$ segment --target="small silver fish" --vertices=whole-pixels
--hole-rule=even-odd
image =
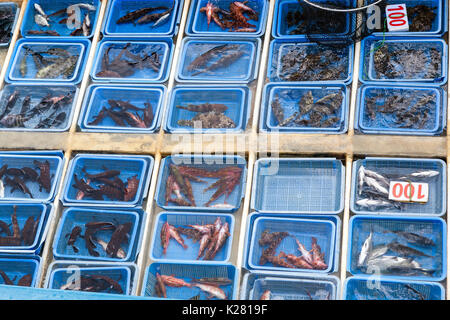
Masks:
[[[359,195],[363,194],[362,193],[362,189],[364,184],[365,171],[363,166],[360,166],[360,167],[358,171],[358,179]]]
[[[357,266],[360,267],[365,265],[370,254],[371,253],[373,244],[372,245],[373,232],[370,232],[369,236],[368,237],[363,244],[361,251],[358,258]]]
[[[376,180],[373,178],[366,176],[365,176],[364,180],[368,186],[369,186],[375,189],[379,192],[386,195],[389,195],[389,191],[384,187]]]
[[[378,174],[378,173],[371,170],[365,169],[365,175],[375,179],[387,186],[389,187],[390,183],[388,179],[382,175]]]
[[[402,177],[399,179],[405,179],[409,177],[422,178],[429,178],[434,177],[440,174],[439,173],[438,171],[431,170],[427,170],[429,171],[422,171],[409,174],[408,176]]]
[[[356,200],[356,204],[362,207],[370,208],[371,207],[388,207],[395,206],[390,202],[381,200],[369,199],[362,199],[357,201]]]
[[[89,14],[86,14],[85,17],[84,21],[85,21],[87,27],[91,27],[91,22],[89,16]]]
[[[86,21],[86,17],[88,17],[88,15],[86,15],[82,25],[82,29],[83,35],[87,37],[88,35],[89,37],[90,29]]]
[[[41,26],[44,26],[49,27],[49,24],[45,17],[40,14],[36,14],[35,17],[35,23],[36,23]]]
[[[4,185],[2,180],[0,180],[0,198],[4,198],[5,194],[5,190]]]
[[[35,3],[34,2],[34,7],[39,14],[42,15],[47,21],[47,15],[39,4]]]
[[[75,4],[70,7],[77,7],[88,10],[89,11],[95,11],[96,9],[96,7],[90,4],[84,3],[77,3],[79,4]]]
[[[230,204],[226,203],[220,203],[210,206],[210,208],[222,208],[220,209],[226,208],[226,209],[230,208],[234,208],[234,206]]]
[[[171,13],[172,12],[170,12],[165,15],[164,15],[155,22],[152,26],[153,29],[155,27],[162,23],[170,17]]]
[[[388,251],[389,247],[385,245],[380,245],[373,248],[369,255],[368,260],[374,259],[384,255],[384,254]]]

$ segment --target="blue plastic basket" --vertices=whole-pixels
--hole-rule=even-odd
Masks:
[[[277,131],[282,132],[322,133],[331,134],[338,134],[345,133],[348,128],[348,117],[349,99],[348,90],[345,85],[341,85],[331,84],[327,86],[311,86],[285,85],[285,86],[270,84],[266,84],[263,95],[264,99],[262,104],[263,108],[260,121],[260,131],[265,132]],[[273,113],[271,105],[275,98],[278,98],[285,117],[283,118],[288,119],[300,111],[299,103],[302,97],[311,90],[315,101],[331,94],[339,94],[343,97],[341,106],[336,111],[338,121],[334,124],[328,127],[323,128],[311,126],[304,126],[292,124],[288,126],[281,126]],[[324,121],[335,117],[335,114],[322,116]],[[309,120],[309,115],[305,115],[299,118]]]
[[[256,79],[259,66],[261,39],[235,38],[230,38],[226,40],[210,40],[207,38],[195,38],[187,37],[183,39],[180,58],[177,68],[176,79],[179,82],[187,82],[228,83],[248,83]],[[241,56],[235,60],[223,64],[215,70],[201,72],[227,56],[227,52],[220,52],[221,49],[212,56],[214,57],[206,60],[210,61],[204,66],[200,65],[192,70],[188,69],[192,62],[203,54],[214,48],[226,45],[238,47],[232,47],[231,53],[240,52],[244,52]]]
[[[290,34],[296,29],[297,25],[288,26],[287,21],[287,16],[289,12],[294,12],[298,11],[302,13],[303,11],[302,7],[298,0],[279,0],[276,4],[274,14],[274,22],[272,28],[272,35],[274,38],[291,39],[307,39],[306,34]],[[328,39],[332,34],[338,36],[345,36],[350,30],[351,24],[350,15],[348,15],[346,19],[346,24],[342,28],[338,30],[334,33],[328,33],[327,35]],[[355,4],[355,0],[343,0],[342,3],[347,6]],[[322,3],[330,0],[319,0],[314,3]],[[320,36],[320,34],[314,34],[314,37]]]
[[[57,126],[46,129],[35,129],[42,119],[43,120],[47,119],[54,111],[54,107],[45,112],[41,113],[25,122],[23,127],[8,128],[0,125],[1,130],[14,131],[36,131],[59,132],[68,131],[73,117],[74,106],[79,92],[77,87],[73,85],[58,85],[50,84],[46,85],[42,84],[31,83],[29,84],[11,84],[4,87],[0,94],[0,109],[2,113],[6,105],[9,97],[16,91],[20,92],[20,96],[15,105],[8,114],[11,115],[20,113],[24,99],[28,96],[30,97],[30,110],[34,107],[36,107],[44,97],[53,96],[65,96],[71,93],[72,97],[72,102],[65,104],[58,104],[58,108],[59,112],[65,112],[66,114],[65,120],[58,124]]]
[[[112,0],[108,5],[105,22],[104,22],[102,30],[103,34],[108,37],[120,36],[125,37],[161,36],[170,37],[176,34],[177,26],[178,21],[181,15],[180,12],[184,1],[174,0],[167,1],[163,0]],[[155,27],[152,27],[155,22],[148,24],[136,24],[136,21],[122,24],[116,24],[117,20],[127,14],[136,10],[148,7],[166,7],[170,8],[173,4],[174,7],[169,17],[165,22],[160,24]],[[159,10],[149,13],[160,13],[166,10]]]
[[[257,37],[264,34],[267,19],[267,15],[269,4],[267,0],[251,0],[246,3],[246,5],[256,11],[258,15],[258,21],[252,20],[247,21],[251,24],[255,25],[254,32],[233,32],[228,29],[223,29],[212,20],[208,28],[208,24],[206,14],[199,11],[202,7],[206,7],[208,0],[197,0],[192,2],[191,9],[188,18],[188,23],[186,29],[186,34],[190,35],[207,36],[211,36],[220,37],[225,35],[230,37],[234,36],[239,37]],[[213,2],[213,5],[229,12],[229,5],[234,1],[228,0],[219,0]]]
[[[269,61],[267,71],[267,76],[271,82],[282,82],[299,83],[303,82],[314,83],[343,83],[348,84],[352,81],[353,65],[353,45],[343,48],[336,48],[331,49],[317,44],[300,40],[282,40],[278,39],[271,42],[269,54]],[[328,57],[332,53],[338,56],[337,60],[328,64],[323,67],[317,66],[314,70],[316,79],[309,77],[289,80],[289,76],[293,73],[298,72],[301,65],[289,63],[289,70],[284,70],[282,58],[283,60],[292,49],[296,56],[303,54],[322,54],[321,57]],[[341,72],[334,74],[327,74],[336,70]],[[307,59],[300,59],[301,63]],[[305,76],[303,73],[299,75]],[[323,60],[321,63],[325,63]]]
[[[351,277],[346,279],[344,286],[344,294],[343,299],[348,300],[445,300],[445,288],[439,283],[428,282],[422,281],[418,282],[412,281],[386,280],[379,279],[375,284],[373,279],[365,277]]]
[[[355,216],[349,220],[349,243],[347,259],[347,270],[354,275],[370,275],[377,278],[384,277],[388,279],[441,281],[446,278],[447,262],[447,239],[446,224],[443,219],[431,217],[426,218],[408,217]],[[357,264],[361,249],[364,243],[369,236],[373,231],[372,242],[372,246],[387,245],[393,241],[397,241],[401,244],[420,251],[431,257],[425,257],[411,256],[414,260],[420,264],[420,267],[428,270],[435,270],[435,272],[429,275],[423,274],[419,272],[415,275],[404,275],[399,272],[384,272],[381,270],[370,270],[371,268],[358,267]],[[432,240],[436,244],[433,246],[422,246],[408,243],[405,238],[400,235],[394,233],[392,231],[414,233],[426,237]],[[385,255],[388,256],[399,256],[395,252],[389,249]]]
[[[334,256],[336,227],[331,221],[321,220],[294,218],[278,218],[261,216],[255,219],[253,227],[248,257],[248,264],[251,269],[277,271],[286,271],[320,273],[329,273],[333,266]],[[264,230],[271,232],[288,232],[290,236],[284,238],[276,250],[275,256],[279,255],[282,251],[287,254],[301,255],[297,247],[296,239],[302,243],[307,248],[311,248],[311,241],[312,237],[316,237],[318,246],[319,245],[324,256],[323,260],[327,265],[327,269],[322,270],[314,269],[289,268],[276,266],[267,261],[263,266],[259,264],[260,257],[267,246],[261,246],[258,242]]]
[[[0,3],[0,8],[7,8],[9,7],[14,13],[14,20],[12,24],[11,25],[11,29],[10,36],[7,42],[0,43],[0,48],[4,47],[8,47],[10,43],[12,35],[15,29],[15,27],[17,23],[20,11],[19,9],[18,11],[18,7],[17,3],[13,2],[3,2],[5,3]]]
[[[245,130],[248,121],[251,97],[251,91],[246,87],[230,87],[222,86],[218,87],[206,86],[199,87],[185,86],[177,86],[172,90],[168,109],[167,119],[164,125],[164,130],[170,133],[194,133],[204,132],[213,133],[236,132],[241,132]],[[182,106],[186,107],[190,104],[197,105],[206,103],[217,104],[222,104],[226,105],[228,109],[223,114],[231,119],[237,127],[231,128],[201,128],[182,126],[177,122],[180,120],[191,120],[199,113],[178,108],[176,106]]]
[[[159,127],[160,117],[160,113],[165,101],[166,90],[164,86],[128,86],[124,85],[120,86],[108,85],[109,86],[95,85],[91,85],[88,89],[88,93],[86,94],[81,112],[82,116],[79,118],[78,123],[82,131],[97,132],[113,132],[136,133],[154,133]],[[151,124],[148,128],[140,128],[132,127],[126,123],[124,127],[118,125],[108,116],[103,119],[98,125],[90,124],[100,113],[103,107],[111,107],[108,103],[109,99],[126,101],[141,109],[146,108],[145,103],[150,103],[153,110],[153,120]],[[142,119],[144,118],[144,111],[136,111],[130,110],[131,113],[136,114]]]
[[[147,268],[143,284],[141,295],[153,297],[155,300],[166,299],[164,298],[158,298],[154,290],[156,282],[156,274],[173,276],[177,278],[182,279],[190,284],[193,280],[210,277],[220,277],[232,280],[231,284],[219,287],[225,292],[228,300],[233,300],[237,299],[237,282],[238,274],[235,266],[228,264],[193,264],[180,262],[178,263],[153,263]],[[200,294],[199,300],[205,300],[210,295],[196,287],[172,287],[166,286],[167,295],[167,299],[188,300]],[[215,296],[212,300],[218,300]]]
[[[259,300],[264,290],[271,290],[271,300],[306,300],[310,299],[305,289],[310,293],[312,298],[320,298],[325,299],[329,296],[329,300],[337,300],[339,296],[340,280],[335,276],[311,274],[299,273],[279,272],[251,271],[243,275],[242,282],[240,289],[240,300]]]
[[[140,235],[140,231],[141,217],[136,211],[120,211],[104,210],[68,208],[63,214],[54,240],[53,251],[55,258],[60,259],[73,259],[103,261],[115,261],[123,262],[136,260],[136,244]],[[100,256],[96,257],[89,254],[85,244],[86,240],[79,237],[74,245],[78,248],[79,252],[75,252],[72,246],[67,245],[70,233],[75,226],[82,227],[82,235],[86,231],[85,224],[90,222],[110,222],[116,225],[132,222],[132,227],[128,235],[128,240],[121,244],[121,248],[126,254],[125,258],[112,257],[105,252],[100,245],[96,243],[96,247],[94,250],[98,252]],[[114,230],[103,230],[95,233],[95,237],[108,243]]]
[[[4,196],[0,201],[11,202],[23,201],[36,203],[37,202],[42,203],[51,202],[55,195],[61,173],[63,161],[61,157],[55,156],[43,156],[20,154],[22,155],[4,154],[0,154],[0,167],[8,164],[8,168],[18,168],[27,167],[35,169],[36,168],[34,161],[44,162],[48,161],[50,165],[50,169],[51,185],[50,192],[47,192],[43,187],[40,191],[40,186],[38,182],[30,181],[25,182],[27,187],[33,196],[33,198],[19,190],[16,190],[11,193],[12,187],[5,184],[5,176],[2,180],[4,185]],[[37,173],[40,174],[40,170],[36,169]]]
[[[233,216],[228,214],[206,214],[182,213],[162,212],[156,218],[156,222],[153,231],[153,237],[150,249],[151,259],[157,261],[169,261],[175,263],[182,261],[205,263],[227,262],[230,258],[231,250],[233,241],[234,225],[235,220]],[[199,241],[195,242],[184,235],[180,234],[188,249],[183,249],[181,245],[177,244],[175,240],[170,240],[165,256],[164,254],[160,236],[162,227],[166,222],[175,227],[180,227],[189,228],[188,225],[196,225],[213,224],[219,216],[222,224],[228,223],[230,236],[226,240],[226,241],[213,260],[204,260],[201,258],[197,260],[200,245]]]
[[[85,154],[79,154],[71,160],[66,178],[62,200],[64,205],[91,206],[133,207],[141,206],[148,189],[151,173],[153,169],[154,159],[150,156],[103,155]],[[110,200],[107,196],[102,200],[96,200],[87,198],[80,200],[76,200],[77,189],[73,187],[75,173],[79,179],[84,178],[83,167],[86,167],[86,171],[90,174],[96,174],[104,171],[104,166],[109,170],[117,170],[121,171],[119,177],[125,184],[129,178],[136,176],[139,181],[139,185],[134,199],[127,201]],[[91,186],[97,186],[96,182],[91,182]]]
[[[251,208],[261,212],[328,214],[337,214],[343,211],[344,205],[344,191],[345,169],[341,161],[333,158],[264,158],[256,161],[255,165],[253,181]]]
[[[65,267],[61,267],[53,268],[51,271],[47,287],[51,289],[59,289],[71,281],[77,281],[73,279],[79,275],[82,276],[98,275],[103,276],[107,276],[118,282],[122,289],[124,295],[130,294],[132,278],[130,268],[125,265],[121,266],[120,264],[115,264],[110,266],[91,266],[91,267],[72,265],[68,265]],[[102,293],[119,294],[111,289],[106,290]]]
[[[246,163],[245,159],[239,156],[219,156],[197,155],[190,156],[176,155],[167,157],[162,160],[158,178],[157,191],[155,196],[155,200],[158,206],[166,210],[170,210],[179,211],[177,210],[192,212],[192,210],[199,212],[226,212],[230,213],[238,210],[245,193],[246,169]],[[205,206],[217,189],[205,191],[203,190],[216,182],[220,178],[207,178],[199,177],[207,183],[204,183],[191,181],[192,190],[197,206],[180,206],[170,203],[166,205],[165,201],[166,191],[166,182],[170,173],[170,164],[181,165],[212,171],[236,166],[242,169],[240,184],[236,186],[226,200],[224,195],[213,201],[210,207]],[[224,200],[230,206],[223,206]]]
[[[60,83],[77,84],[80,82],[85,69],[86,56],[89,51],[90,45],[90,41],[85,39],[61,39],[57,41],[44,40],[33,38],[24,38],[17,41],[12,57],[12,58],[7,70],[7,76],[4,80],[8,83],[20,82],[35,83],[41,83],[45,81],[45,84],[62,84]],[[38,70],[36,67],[31,54],[27,55],[26,58],[27,71],[25,76],[22,76],[20,70],[20,66],[26,53],[25,47],[37,52],[45,52],[50,49],[57,48],[67,50],[71,56],[77,55],[78,58],[74,69],[69,78],[64,78],[60,76],[56,78],[37,78],[36,74]],[[48,55],[48,57],[58,57],[56,56]]]
[[[432,10],[436,15],[436,16],[432,23],[431,27],[429,31],[425,31],[419,32],[415,31],[399,32],[398,31],[394,32],[385,31],[384,35],[388,37],[393,36],[413,36],[424,37],[441,36],[447,29],[447,21],[446,23],[448,6],[447,0],[387,0],[385,5],[401,4],[405,4],[407,8],[418,5],[423,5],[427,6],[431,8],[436,8]],[[386,18],[385,12],[381,11],[381,19],[380,21],[382,29],[383,27],[383,23]],[[374,32],[373,34],[377,36],[383,36],[383,32]],[[409,22],[410,30],[413,17],[409,16],[408,18]]]
[[[33,217],[35,220],[39,219],[34,239],[32,243],[28,245],[22,244],[18,246],[0,246],[0,253],[19,253],[22,251],[32,250],[38,248],[40,239],[45,228],[46,221],[47,207],[42,204],[17,204],[17,213],[16,211],[17,220],[21,233],[26,221],[29,217]],[[11,227],[9,229],[12,236],[13,230],[11,217],[14,211],[14,204],[0,204],[0,220],[4,222]],[[4,232],[2,235],[3,236],[7,235]]]
[[[31,274],[32,278],[31,287],[34,287],[36,284],[40,261],[39,257],[35,257],[31,256],[28,258],[12,256],[8,258],[0,257],[0,270],[4,272],[9,279],[16,285],[21,278],[26,275]],[[0,284],[5,284],[5,279],[2,277],[0,277]]]
[[[437,159],[419,159],[397,158],[373,158],[369,157],[363,160],[358,160],[354,162],[352,176],[352,183],[350,207],[351,211],[357,214],[400,214],[405,215],[409,214],[442,216],[446,211],[446,165],[444,161]],[[359,195],[358,177],[358,173],[361,166],[369,170],[374,171],[382,175],[393,175],[392,181],[398,181],[394,178],[404,176],[417,172],[431,170],[440,172],[437,176],[427,179],[410,178],[411,182],[419,182],[428,183],[429,193],[429,198],[427,203],[402,203],[398,209],[394,206],[384,207],[373,207],[369,208],[358,205],[356,201],[363,200],[364,196]],[[389,200],[387,196],[385,200]]]
[[[90,74],[93,81],[102,82],[140,83],[162,83],[168,81],[173,52],[173,43],[171,39],[156,38],[128,39],[119,38],[112,40],[105,38],[99,43],[97,50],[94,63]],[[103,59],[106,52],[110,48],[109,57],[111,61],[119,55],[122,50],[128,43],[132,46],[128,51],[135,55],[157,53],[160,63],[160,68],[157,72],[148,67],[140,69],[135,68],[135,73],[126,77],[102,77],[97,74],[102,70]],[[133,61],[125,56],[121,60]]]
[[[68,18],[67,14],[59,16],[55,16],[49,17],[49,21],[50,27],[43,27],[35,23],[35,16],[37,12],[34,7],[34,4],[39,4],[44,11],[48,16],[60,10],[65,9],[72,5],[78,4],[81,2],[77,0],[30,0],[25,10],[23,22],[21,28],[22,37],[26,37],[30,38],[34,37],[45,38],[57,38],[59,39],[65,37],[84,38],[88,38],[92,37],[94,32],[100,11],[100,6],[101,4],[99,0],[91,0],[82,2],[85,4],[93,5],[96,9],[95,11],[90,11],[84,8],[80,8],[79,18],[77,12],[74,20],[74,26],[70,26],[70,30],[66,23],[58,23],[64,18]],[[75,24],[80,23],[79,28],[80,28],[86,14],[88,13],[91,24],[90,31],[88,36],[71,36],[71,33],[78,28]],[[55,31],[61,35],[58,37],[46,35],[30,35],[27,33],[31,30],[39,30],[46,31],[50,30]],[[72,24],[70,20],[68,24]]]
[[[447,67],[448,47],[444,40],[438,39],[399,38],[395,39],[384,39],[381,37],[372,37],[364,38],[361,45],[361,54],[359,76],[360,81],[364,83],[374,83],[391,84],[397,82],[419,83],[422,85],[444,85],[447,81]],[[418,50],[423,50],[423,56],[424,63],[420,64],[419,57],[416,61],[409,59],[403,66],[400,62],[394,61],[397,67],[393,71],[398,74],[387,75],[383,73],[377,74],[374,65],[374,59],[376,53],[385,46],[388,52],[399,50],[413,50],[414,53]],[[436,71],[440,73],[435,76],[432,72],[428,75],[428,70],[431,66],[431,50],[437,50],[441,61],[440,66]],[[401,75],[401,72],[409,72],[411,75]]]
[[[364,85],[358,89],[357,114],[355,121],[355,128],[365,134],[386,134],[409,135],[441,135],[446,124],[446,114],[447,96],[445,91],[440,88],[433,88],[410,86],[370,86]],[[435,97],[430,102],[428,119],[422,126],[422,123],[415,123],[412,128],[401,128],[406,124],[403,122],[397,123],[398,117],[391,113],[376,112],[377,109],[372,110],[368,108],[368,99],[376,99],[376,105],[382,108],[386,100],[395,96],[399,97],[401,96],[412,99],[409,107],[411,108],[420,103],[421,99],[427,96]]]

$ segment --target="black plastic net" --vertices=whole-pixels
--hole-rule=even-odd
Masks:
[[[288,16],[287,23],[296,26],[290,34],[305,34],[310,41],[323,45],[335,47],[344,47],[359,41],[368,36],[379,28],[384,28],[379,22],[381,18],[377,12],[381,12],[380,8],[385,8],[385,0],[365,0],[363,4],[355,6],[355,0],[335,0],[331,1],[315,0],[298,0],[299,4],[299,9],[295,12],[291,12]],[[368,28],[372,24],[376,27]]]

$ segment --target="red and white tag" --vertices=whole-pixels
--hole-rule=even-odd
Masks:
[[[386,15],[388,28],[390,32],[409,31],[409,26],[407,13],[406,4],[397,4],[391,5],[386,6]]]
[[[389,191],[389,199],[392,200],[402,202],[413,202],[424,203],[428,202],[429,192],[429,187],[427,183],[419,183],[399,181],[391,181]]]

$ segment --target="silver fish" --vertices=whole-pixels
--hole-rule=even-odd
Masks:
[[[44,26],[49,27],[49,24],[45,17],[40,14],[36,14],[35,17],[35,23],[36,23],[41,26]]]
[[[367,176],[366,175],[364,180],[367,184],[369,186],[375,189],[379,192],[384,194],[387,195],[389,194],[389,191],[384,187],[376,180],[373,178]]]
[[[369,255],[368,260],[374,259],[384,255],[384,254],[388,251],[389,247],[385,245],[380,245],[373,248]]]
[[[88,35],[89,37],[90,29],[86,21],[86,17],[88,17],[88,16],[87,14],[84,20],[82,25],[82,29],[83,35],[87,37]]]
[[[399,179],[407,179],[408,177],[423,178],[429,178],[434,177],[440,174],[439,173],[438,171],[431,170],[427,170],[429,171],[422,171],[409,174],[408,176],[402,177]]]
[[[2,180],[0,178],[0,198],[4,198],[5,194],[5,190],[4,185]]]
[[[220,203],[210,206],[210,208],[234,208],[234,206],[230,204],[226,203]]]
[[[89,16],[89,14],[86,14],[85,17],[84,21],[85,21],[87,27],[91,27],[91,22]]]
[[[34,7],[39,14],[42,15],[47,21],[47,15],[39,4],[35,3],[34,2]]]
[[[383,273],[389,272],[413,274],[418,272],[427,273],[432,273],[435,271],[422,268],[418,262],[410,258],[404,258],[396,256],[383,256],[378,258],[369,260],[367,264],[367,269],[371,274],[373,271]]]
[[[363,244],[361,251],[359,255],[357,266],[360,266],[358,267],[365,265],[370,254],[371,253],[373,244],[372,245],[373,232],[370,232],[369,236],[368,237]]]
[[[157,26],[162,23],[170,17],[171,13],[170,11],[169,13],[168,13],[165,15],[164,15],[155,22],[152,26],[153,28]]]
[[[362,207],[371,208],[371,207],[375,208],[380,207],[390,207],[394,205],[391,202],[387,201],[371,199],[362,199],[357,201],[356,200],[356,204]]]
[[[96,9],[96,7],[90,4],[84,3],[77,3],[79,4],[75,4],[70,7],[77,7],[88,10],[89,11],[95,11]]]
[[[375,179],[387,186],[389,187],[390,183],[388,179],[382,175],[378,174],[378,173],[371,170],[365,169],[365,175]]]
[[[363,166],[360,166],[359,170],[358,171],[358,179],[359,195],[363,194],[362,193],[362,188],[364,184],[365,171]]]

